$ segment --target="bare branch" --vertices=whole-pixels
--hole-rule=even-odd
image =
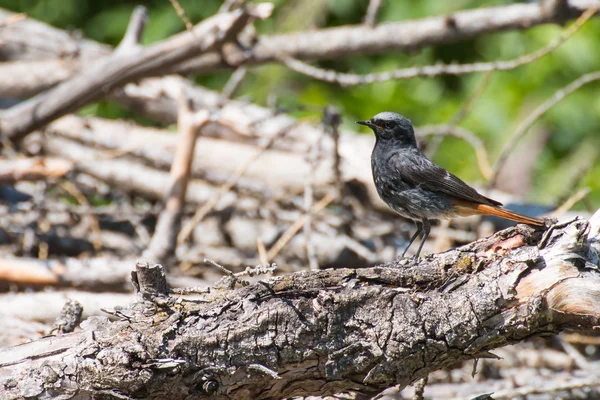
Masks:
[[[555,92],[554,95],[539,106],[518,126],[502,149],[496,163],[493,168],[491,176],[487,184],[488,189],[494,187],[498,177],[509,155],[524,136],[532,125],[548,111],[552,107],[564,99],[570,94],[587,84],[595,81],[600,80],[600,71],[584,74],[564,87]]]
[[[531,53],[512,60],[488,62],[481,62],[469,64],[441,64],[407,68],[386,72],[361,75],[341,72],[316,67],[302,61],[283,55],[279,59],[290,69],[318,80],[339,84],[343,86],[353,86],[393,80],[410,79],[417,77],[429,77],[441,75],[460,75],[478,72],[503,71],[512,70],[523,65],[533,62],[550,53],[572,36],[579,28],[597,12],[600,7],[598,5],[585,11],[574,24],[567,29],[556,39],[543,48]]]
[[[380,8],[382,4],[382,0],[370,0],[368,6],[367,11],[363,20],[365,24],[371,27],[373,27],[376,25],[377,15]]]
[[[243,67],[240,67],[233,72],[226,84],[224,88],[222,93],[224,98],[227,99],[231,98],[237,90],[245,77],[247,73],[247,68]]]
[[[162,262],[173,255],[177,244],[177,236],[180,230],[182,214],[187,192],[188,183],[191,175],[191,167],[194,157],[198,132],[209,120],[209,112],[205,110],[194,112],[184,87],[182,87],[179,102],[179,115],[178,122],[179,138],[174,159],[170,171],[171,182],[165,196],[165,207],[159,217],[152,240],[144,253],[144,257]]]
[[[201,207],[199,208],[191,219],[182,229],[178,237],[178,243],[184,243],[189,237],[194,229],[204,218],[219,202],[224,195],[232,189],[250,166],[267,150],[273,145],[280,136],[287,132],[281,130],[279,134],[274,135],[268,140],[250,157],[242,164],[241,164],[227,181],[219,189],[217,193]]]
[[[373,28],[364,25],[340,27],[281,35],[261,36],[248,50],[241,50],[232,46],[223,54],[215,52],[163,69],[162,73],[205,73],[220,68],[236,68],[243,64],[259,64],[275,61],[281,58],[313,59],[337,58],[348,55],[367,53],[387,53],[391,51],[413,51],[427,46],[457,42],[491,33],[519,29],[524,30],[544,23],[562,23],[564,19],[577,17],[590,8],[598,5],[597,0],[570,0],[566,11],[559,14],[550,12],[538,3],[524,3],[462,11],[449,15],[402,22],[381,24]],[[0,38],[11,45],[1,48],[5,59],[44,58],[71,56],[81,53],[84,62],[102,55],[108,55],[110,50],[105,46],[90,41],[71,38],[64,32],[32,20],[26,20],[18,24],[12,24],[0,33]],[[36,82],[43,88],[52,86],[76,70],[71,63],[65,62],[55,68],[48,69],[43,81],[28,83],[29,75],[23,75],[20,86],[28,89],[29,94],[35,92]],[[30,33],[44,31],[44,43],[38,43],[39,37]],[[15,15],[0,9],[0,17]],[[226,62],[235,59],[236,63]]]
[[[193,36],[188,32],[184,32],[137,52],[115,52],[109,57],[90,66],[68,81],[63,83],[39,96],[19,104],[1,113],[0,131],[3,136],[15,140],[20,139],[33,130],[102,96],[110,90],[133,80],[158,74],[166,68],[196,55],[218,48],[226,41],[231,40],[255,15],[262,16],[270,13],[271,8],[260,3],[246,9],[216,15],[195,26]]]
[[[481,139],[471,132],[461,127],[450,125],[430,125],[426,126],[422,126],[415,129],[417,136],[421,137],[431,135],[445,135],[459,138],[467,142],[474,150],[476,154],[479,169],[484,178],[489,179],[492,173],[492,168],[489,161],[489,157]]]
[[[184,9],[183,9],[178,0],[169,0],[176,11],[181,20],[184,22],[185,26],[188,31],[192,31],[193,27],[193,25],[185,13]]]

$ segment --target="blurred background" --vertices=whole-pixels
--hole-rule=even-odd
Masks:
[[[303,76],[279,64],[260,65],[250,69],[236,95],[261,105],[275,104],[302,120],[319,122],[322,106],[333,105],[339,107],[343,116],[343,128],[371,134],[353,124],[355,120],[368,118],[383,110],[396,111],[411,119],[415,126],[447,123],[479,87],[484,91],[475,100],[460,125],[481,137],[493,164],[507,138],[533,109],[577,77],[600,67],[600,19],[592,18],[572,37],[547,56],[511,71],[435,77],[396,81],[345,88]],[[600,207],[600,165],[596,161],[600,145],[600,99],[597,82],[583,87],[549,110],[534,126],[517,148],[518,154],[506,167],[497,187],[535,204],[559,204],[581,187],[590,187],[591,193],[575,209],[592,211]],[[0,7],[17,12],[24,12],[32,18],[81,34],[85,37],[115,46],[122,37],[134,6],[140,3],[148,7],[150,17],[143,39],[144,44],[158,41],[184,29],[184,24],[168,1],[76,0],[0,0]],[[427,47],[412,54],[392,52],[388,55],[357,55],[314,62],[317,66],[362,74],[411,66],[453,62],[462,63],[511,59],[540,49],[559,36],[563,28],[557,25],[542,25],[527,30],[493,34],[449,45]],[[369,2],[365,0],[277,0],[273,18],[255,23],[259,33],[278,33],[360,23]],[[399,21],[446,14],[461,10],[515,3],[510,1],[471,1],[406,0],[402,1],[383,1],[377,22]],[[476,165],[476,157],[470,146],[458,138],[435,140],[434,160],[468,182],[474,183],[485,181]],[[129,118],[145,125],[154,125],[154,121],[127,111],[116,103],[102,101],[85,107],[78,113],[109,118]],[[214,14],[222,3],[218,0],[179,0],[193,24]],[[199,84],[221,91],[232,72],[224,70],[194,78]]]

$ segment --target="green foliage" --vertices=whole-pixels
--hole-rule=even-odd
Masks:
[[[417,125],[444,123],[449,120],[481,82],[483,74],[452,77],[423,78],[344,88],[302,76],[280,65],[266,65],[253,68],[237,94],[265,106],[269,97],[276,96],[278,104],[296,109],[295,115],[314,121],[319,120],[319,107],[329,104],[338,105],[344,112],[344,128],[358,130],[353,121],[367,118],[383,110],[397,111],[407,116]],[[550,55],[512,71],[494,73],[483,95],[476,100],[462,126],[478,134],[484,141],[493,162],[509,136],[523,119],[557,90],[583,74],[600,68],[600,18],[595,18]],[[591,83],[559,103],[538,121],[530,133],[547,132],[549,138],[536,164],[530,197],[538,202],[551,202],[565,194],[560,191],[572,184],[586,159],[594,165],[580,183],[593,189],[588,201],[594,207],[600,207],[600,169],[595,163],[600,143],[600,98],[597,94],[600,83]],[[144,43],[151,43],[183,30],[184,26],[168,0],[126,1],[118,0],[0,0],[0,7],[25,12],[32,17],[62,28],[82,30],[87,37],[114,45],[121,39],[133,6],[141,3],[150,9],[150,19],[144,38]],[[543,47],[559,36],[563,29],[552,24],[527,30],[494,34],[459,43],[423,49],[414,55],[398,52],[387,55],[352,56],[314,62],[318,66],[344,71],[366,73],[440,62],[467,62],[512,59]],[[256,23],[259,33],[266,34],[361,23],[369,0],[277,0],[274,18]],[[398,21],[445,14],[462,9],[494,6],[513,3],[507,0],[462,0],[451,2],[435,0],[384,1],[379,14],[379,22]],[[462,141],[449,138],[444,140],[435,160],[469,181],[482,180],[471,148]],[[189,17],[194,23],[214,13],[222,3],[217,0],[179,0]],[[145,124],[154,122],[131,114],[117,105],[103,102],[86,107],[82,112],[113,118],[134,118]],[[228,78],[230,71],[220,71],[197,78],[199,83],[220,90]]]

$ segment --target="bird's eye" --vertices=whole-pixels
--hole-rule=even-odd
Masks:
[[[388,129],[391,128],[392,128],[392,123],[388,121],[384,122],[383,121],[383,126]]]

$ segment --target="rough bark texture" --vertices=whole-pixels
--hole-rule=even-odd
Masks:
[[[60,398],[165,398],[261,399],[355,391],[371,395],[396,384],[402,387],[461,360],[491,357],[490,350],[537,335],[551,334],[567,327],[590,328],[600,322],[600,273],[598,269],[598,226],[578,220],[541,232],[521,225],[455,250],[414,261],[405,260],[372,268],[316,271],[282,276],[234,290],[222,284],[195,300],[162,297],[153,302],[139,298],[130,307],[118,310],[122,320],[110,323],[105,317],[90,318],[83,325],[83,332],[54,337],[0,351],[0,397],[9,400],[23,397]]]

